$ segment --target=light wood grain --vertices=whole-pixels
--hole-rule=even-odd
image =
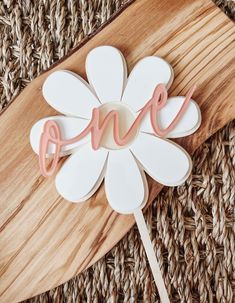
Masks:
[[[171,90],[172,95],[185,94],[191,85],[196,83],[198,87],[194,97],[200,105],[203,116],[202,126],[196,134],[178,141],[191,153],[212,134],[235,117],[235,82],[234,78],[235,68],[235,26],[211,1],[199,0],[192,1],[184,0],[158,0],[141,0],[135,2],[110,24],[94,37],[59,64],[32,82],[18,97],[0,117],[0,219],[1,225],[0,246],[1,250],[0,255],[1,264],[0,271],[0,301],[9,303],[22,300],[40,293],[64,282],[88,267],[100,258],[122,238],[134,223],[133,216],[123,216],[111,211],[107,204],[102,186],[96,195],[83,205],[70,204],[56,194],[53,178],[44,179],[39,173],[37,156],[32,152],[29,142],[29,132],[32,126],[38,119],[56,113],[43,100],[41,92],[42,83],[49,73],[57,69],[68,69],[85,76],[84,61],[88,52],[97,45],[108,44],[118,47],[124,54],[127,59],[129,70],[142,57],[155,54],[164,58],[171,63],[175,72],[175,80]],[[150,193],[149,204],[160,190],[161,186],[149,179]]]

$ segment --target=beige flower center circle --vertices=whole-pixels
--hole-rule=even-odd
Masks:
[[[111,102],[104,104],[99,107],[100,113],[100,121],[103,121],[105,117],[110,111],[114,110],[118,112],[120,129],[119,128],[120,137],[123,138],[123,136],[127,133],[129,129],[132,125],[135,120],[136,116],[135,115],[129,107],[125,105],[120,102]],[[115,141],[113,135],[114,121],[112,120],[114,119],[110,120],[103,134],[100,146],[112,150],[117,150],[125,148],[134,140],[138,132],[138,129],[135,130],[128,143],[129,144],[127,144],[123,146],[119,146]]]

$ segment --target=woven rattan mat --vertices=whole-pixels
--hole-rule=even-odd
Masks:
[[[231,303],[235,301],[235,244],[234,221],[235,179],[235,123],[231,123],[205,143],[194,155],[194,169],[192,175],[184,185],[177,188],[164,190],[147,211],[146,216],[158,259],[161,264],[168,290],[172,297],[172,302],[216,302]],[[57,60],[65,55],[72,48],[109,18],[112,13],[118,10],[123,1],[113,0],[40,0],[36,1],[24,0],[19,1],[9,0],[0,0],[0,109],[6,106],[20,91],[30,81]],[[137,230],[133,228],[115,248],[92,267],[69,282],[26,302],[114,302],[159,302],[158,296]],[[235,17],[235,2],[231,1],[216,1],[230,17]]]

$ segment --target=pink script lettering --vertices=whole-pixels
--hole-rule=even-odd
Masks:
[[[150,114],[151,125],[155,134],[160,137],[165,137],[177,124],[185,112],[192,96],[195,90],[195,85],[190,89],[186,95],[182,106],[170,125],[165,129],[161,129],[156,118],[158,111],[164,107],[167,103],[168,95],[166,88],[163,84],[158,84],[155,89],[151,99],[146,104],[139,112],[139,113],[135,120],[127,132],[123,137],[120,137],[119,126],[119,116],[117,111],[115,110],[110,111],[101,122],[99,108],[94,108],[92,112],[92,117],[87,127],[78,135],[73,138],[64,141],[61,137],[61,133],[60,128],[56,122],[52,120],[48,120],[44,125],[43,131],[40,138],[39,159],[40,170],[43,176],[49,176],[54,173],[59,160],[62,147],[71,144],[76,143],[90,133],[91,133],[91,139],[92,147],[95,151],[99,148],[102,137],[106,128],[111,120],[113,119],[113,136],[117,145],[122,146],[127,144],[148,111]],[[46,165],[46,157],[49,144],[55,144],[55,154],[49,170]]]

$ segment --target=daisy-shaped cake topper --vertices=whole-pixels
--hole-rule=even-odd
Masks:
[[[143,207],[148,197],[148,189],[144,171],[161,184],[173,186],[183,183],[189,175],[191,170],[191,161],[189,155],[179,146],[165,138],[176,138],[192,134],[200,126],[200,110],[194,101],[190,99],[185,110],[174,128],[162,137],[155,133],[151,123],[149,110],[136,125],[128,139],[123,145],[118,145],[115,141],[113,134],[114,119],[110,119],[105,128],[98,148],[93,149],[91,139],[91,132],[89,132],[79,140],[61,147],[60,156],[71,154],[57,174],[55,181],[58,192],[67,200],[73,202],[80,202],[89,199],[96,191],[104,179],[106,196],[112,208],[120,213],[132,213],[137,209]],[[119,50],[110,46],[103,46],[93,49],[88,55],[86,61],[86,71],[89,84],[79,76],[69,71],[56,71],[49,76],[44,83],[42,91],[45,99],[48,103],[63,115],[48,117],[37,122],[31,130],[30,139],[33,150],[39,154],[41,136],[46,121],[55,121],[61,130],[61,139],[68,140],[76,137],[88,127],[92,118],[94,109],[98,109],[100,114],[100,124],[110,111],[118,111],[120,138],[125,135],[148,102],[153,98],[154,91],[158,84],[163,84],[168,89],[173,80],[173,71],[170,65],[162,59],[154,56],[146,57],[139,61],[130,74],[127,81],[127,71],[125,59]],[[186,98],[178,96],[169,98],[164,106],[157,111],[154,118],[158,124],[160,130],[166,129],[172,122],[179,112],[184,103]],[[56,152],[56,145],[51,141],[46,153],[50,155]]]
[[[167,90],[173,82],[173,71],[170,65],[164,60],[155,56],[146,57],[139,61],[132,71],[127,80],[127,69],[125,59],[119,50],[110,46],[101,46],[92,50],[88,55],[86,61],[86,71],[88,83],[78,75],[66,70],[62,70],[51,73],[44,83],[42,91],[44,97],[48,104],[63,115],[46,117],[36,123],[31,129],[30,140],[33,150],[39,155],[41,172],[45,176],[52,175],[61,156],[70,155],[65,161],[54,179],[58,193],[70,202],[81,202],[90,198],[96,191],[104,179],[105,190],[108,202],[115,211],[125,214],[130,213],[137,214],[144,206],[148,197],[148,185],[146,179],[145,172],[155,180],[164,185],[173,186],[182,184],[190,174],[192,165],[190,157],[184,149],[168,139],[187,136],[195,132],[200,125],[201,119],[200,110],[196,102],[191,99],[194,89],[190,89],[186,96],[168,97]],[[136,221],[142,232],[142,238],[147,236],[143,231],[143,217]],[[146,249],[153,270],[153,252],[152,248]],[[46,167],[46,158],[52,156],[54,160],[50,168]]]

